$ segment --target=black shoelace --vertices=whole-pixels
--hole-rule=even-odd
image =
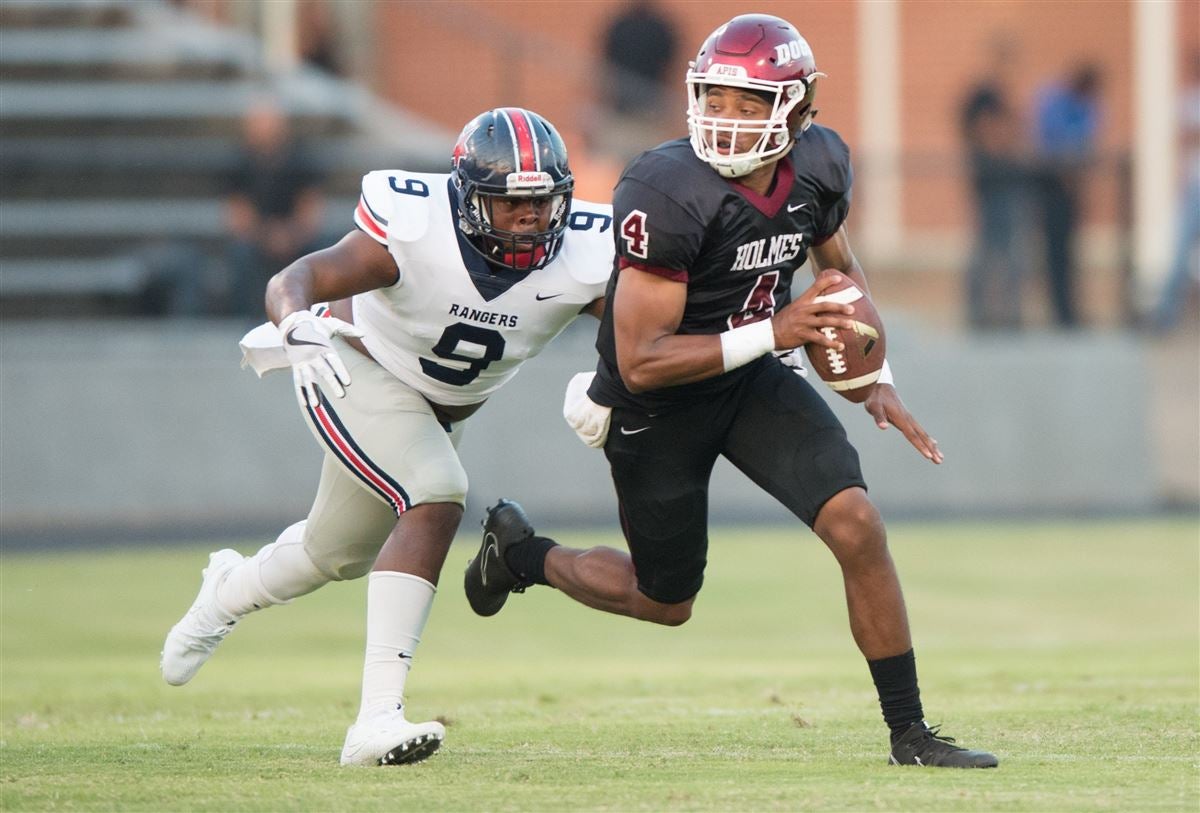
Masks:
[[[939,741],[948,744],[953,750],[965,750],[953,744],[957,741],[953,737],[940,735],[940,724],[938,725],[924,728],[928,739]]]

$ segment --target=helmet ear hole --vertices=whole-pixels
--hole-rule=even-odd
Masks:
[[[489,226],[494,222],[492,209],[493,201],[492,196],[477,193],[472,196],[472,201],[475,207],[478,212],[479,218],[485,225]]]
[[[805,120],[808,116],[808,114],[811,109],[811,105],[797,106],[788,116],[789,130],[793,132],[798,132],[803,126]]]

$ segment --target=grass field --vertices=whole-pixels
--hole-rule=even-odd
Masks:
[[[591,612],[544,588],[532,589],[491,620],[473,617],[460,590],[461,567],[473,552],[473,539],[456,545],[408,688],[411,716],[445,718],[447,743],[434,759],[408,768],[342,769],[336,764],[344,732],[357,708],[365,581],[338,585],[246,620],[195,680],[183,689],[165,686],[156,669],[161,638],[193,598],[208,547],[4,555],[0,569],[3,617],[0,644],[0,807],[4,810],[394,810],[881,810],[1194,811],[1200,808],[1200,663],[1198,529],[1194,519],[1095,524],[899,525],[890,530],[913,621],[927,717],[967,744],[996,751],[1003,761],[995,771],[938,771],[887,767],[885,734],[867,672],[848,635],[837,567],[815,539],[793,531],[715,529],[707,583],[690,624],[672,630]],[[611,534],[564,534],[564,542],[620,544]]]

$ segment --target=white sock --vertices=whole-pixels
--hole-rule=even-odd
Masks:
[[[412,659],[429,616],[436,589],[430,582],[411,574],[387,571],[376,571],[369,574],[367,605],[367,636],[359,720],[402,706],[406,679],[412,663]]]
[[[316,568],[305,550],[303,541],[305,522],[301,521],[285,529],[275,541],[234,567],[218,586],[216,596],[219,609],[236,619],[256,610],[269,606],[289,603],[292,599],[312,592],[330,580]]]

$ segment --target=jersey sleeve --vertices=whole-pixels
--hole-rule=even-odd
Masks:
[[[831,130],[823,130],[823,147],[827,153],[820,179],[819,215],[816,226],[817,232],[814,236],[813,245],[820,245],[835,235],[849,214],[853,176],[849,148],[841,138]]]
[[[388,179],[388,171],[375,171],[363,176],[360,197],[354,213],[354,223],[361,230],[380,243],[387,246],[389,222],[392,218],[393,201]]]
[[[677,201],[647,181],[627,173],[615,188],[613,203],[617,262],[618,268],[633,267],[679,282],[687,282],[703,241],[705,227]]]
[[[572,251],[572,255],[580,257],[580,261],[571,264],[569,268],[572,278],[592,290],[596,298],[603,295],[613,267],[613,210],[611,205],[594,203],[576,198],[572,203],[569,226],[564,238],[573,248],[577,246],[580,250]]]

